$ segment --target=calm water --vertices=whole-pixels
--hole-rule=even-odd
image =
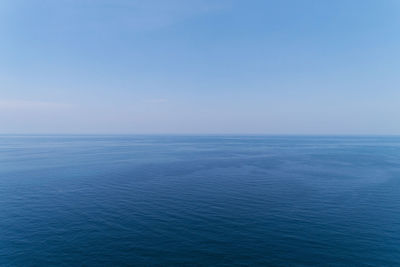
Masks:
[[[111,265],[166,266],[246,265],[301,266],[319,265],[328,266],[400,266],[400,137],[332,137],[190,136],[0,136],[0,266],[82,265],[87,266]]]

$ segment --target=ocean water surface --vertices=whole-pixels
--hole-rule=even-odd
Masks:
[[[236,136],[4,136],[0,137],[0,266],[273,266],[400,266],[400,137]]]

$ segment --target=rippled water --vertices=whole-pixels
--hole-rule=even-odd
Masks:
[[[315,265],[334,266],[400,266],[400,137],[315,137],[255,136],[0,136],[0,266],[81,265],[85,266],[112,265],[170,265],[174,266],[241,265],[305,266]]]

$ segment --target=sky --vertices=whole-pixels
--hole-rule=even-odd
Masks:
[[[350,134],[400,135],[400,1],[394,0],[111,0],[0,0],[0,133],[7,134],[253,134]]]

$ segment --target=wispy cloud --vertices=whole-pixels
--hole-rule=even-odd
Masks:
[[[164,98],[154,98],[156,99],[151,99],[144,101],[147,103],[153,103],[155,104],[164,103],[168,102],[168,99]]]
[[[74,31],[98,30],[105,31],[115,29],[132,31],[130,30],[140,31],[153,30],[167,27],[185,20],[191,17],[207,13],[225,8],[227,1],[223,0],[218,1],[212,0],[171,0],[167,1],[163,0],[87,0],[76,1],[62,0],[57,1],[45,0],[40,7],[45,15],[37,20],[33,21],[34,24],[49,23],[49,21],[61,29],[68,29]],[[79,21],[79,24],[71,23],[71,21]]]
[[[52,102],[35,101],[17,100],[0,100],[0,110],[24,110],[28,111],[35,110],[50,110],[70,108],[70,105],[62,103]]]
[[[130,14],[125,14],[127,15],[123,20],[129,24],[127,25],[137,29],[147,29],[162,28],[178,23],[191,17],[196,16],[224,8],[223,1],[216,3],[216,1],[204,0],[194,0],[190,1],[184,0],[173,0],[169,1],[161,0],[140,0],[138,1],[131,1],[129,5],[125,2],[125,7],[130,8]]]

